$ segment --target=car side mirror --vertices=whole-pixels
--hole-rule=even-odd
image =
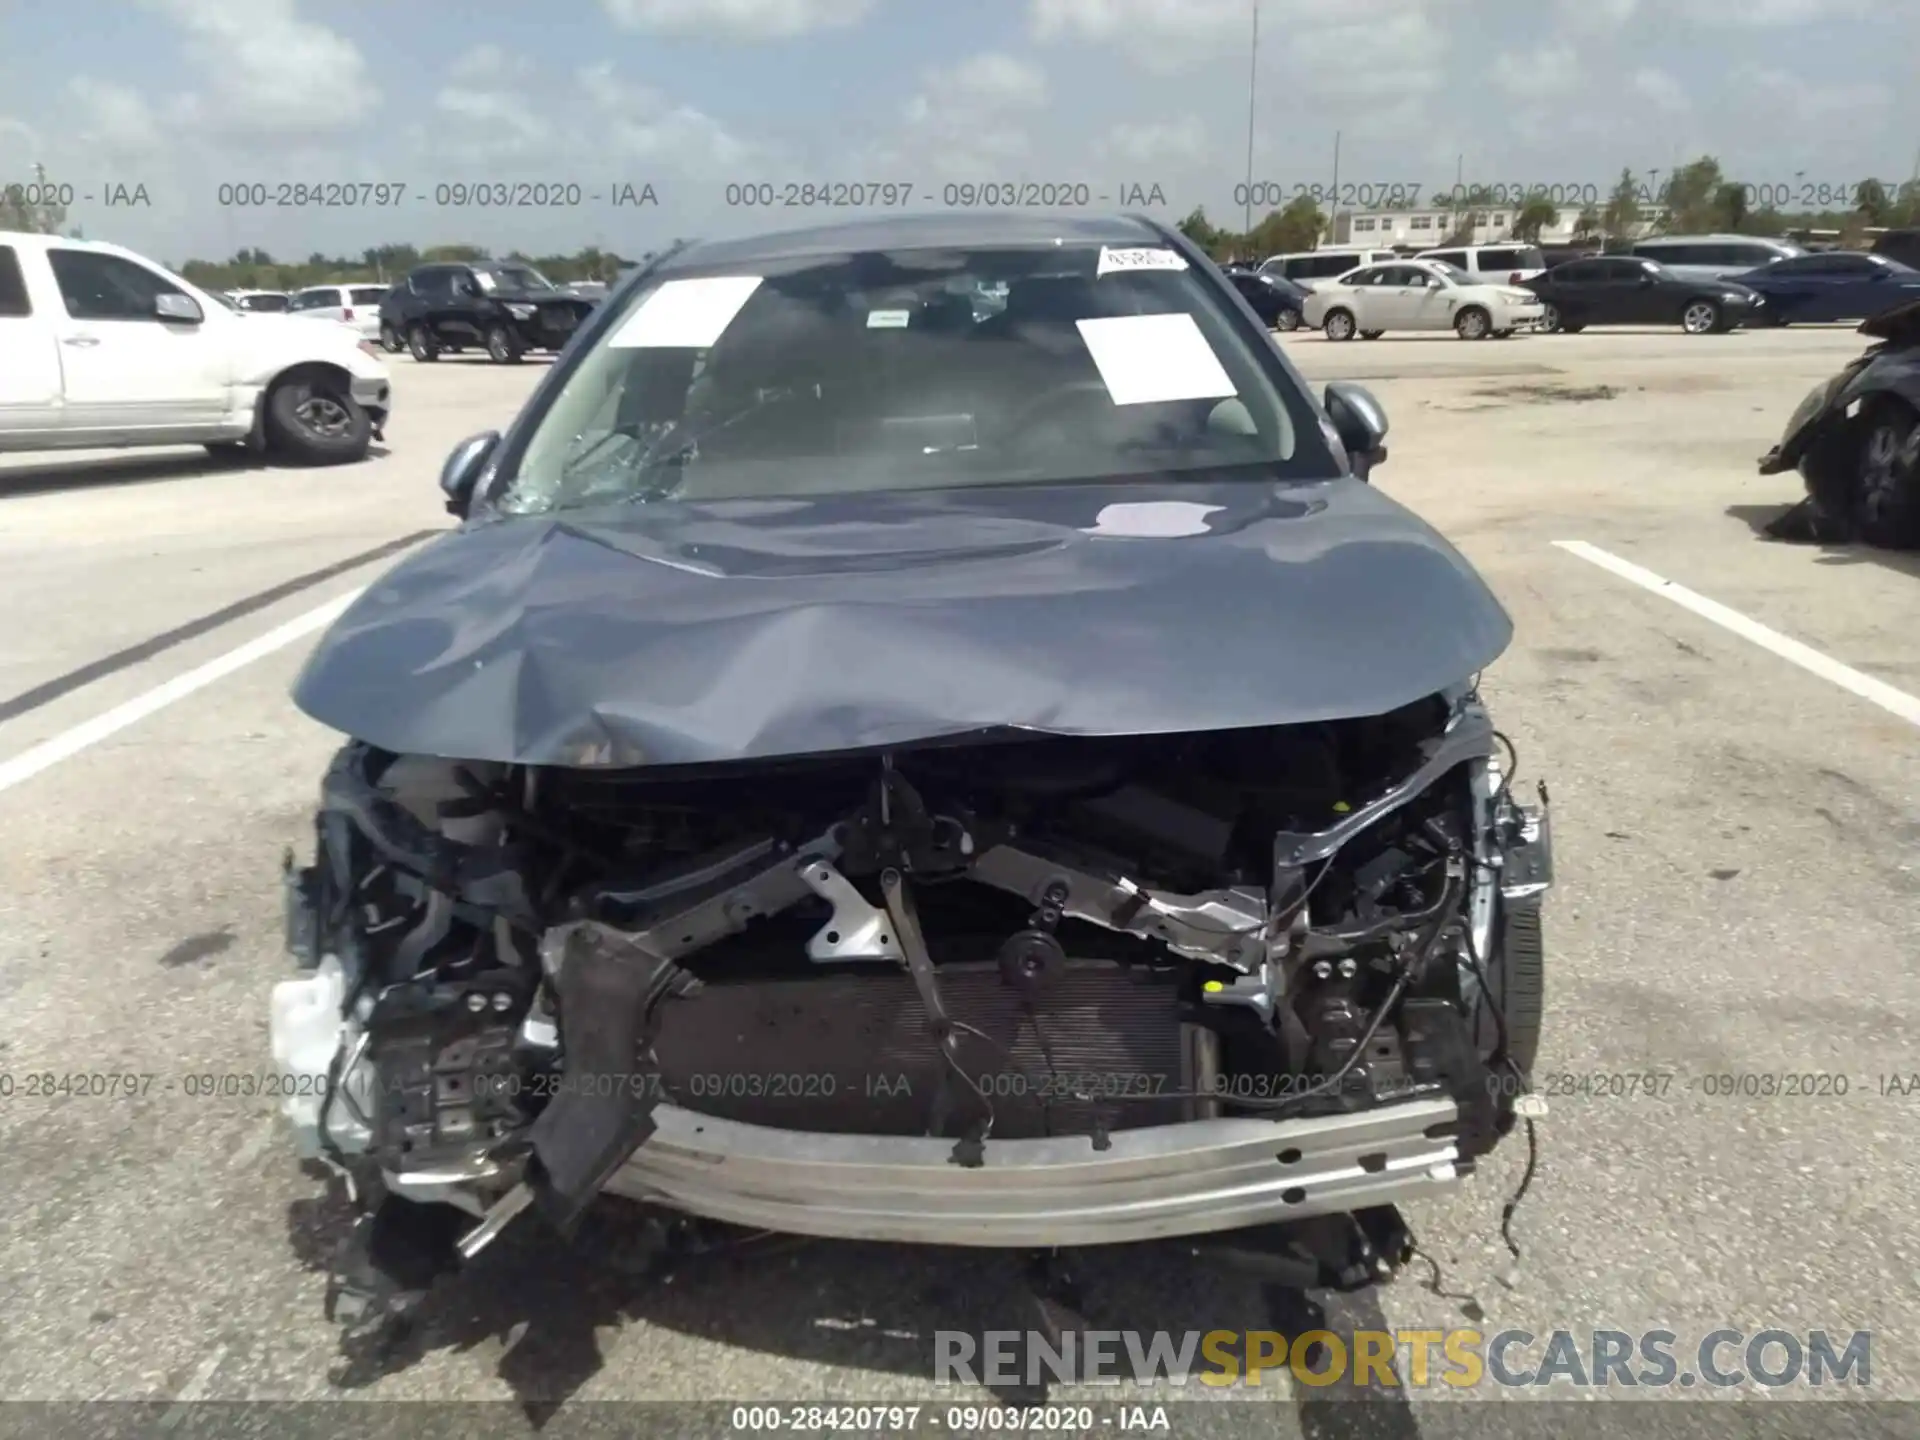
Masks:
[[[1383,407],[1369,389],[1355,382],[1331,382],[1325,388],[1323,404],[1335,431],[1346,451],[1357,478],[1366,480],[1372,467],[1388,458],[1384,442],[1390,428]]]
[[[1652,287],[1655,283],[1655,276],[1644,272],[1640,275],[1638,283],[1641,287]]]
[[[163,322],[179,324],[198,324],[204,320],[204,312],[198,303],[188,295],[168,292],[157,295],[154,305],[155,316]]]
[[[499,431],[487,431],[469,437],[456,445],[443,465],[439,483],[445,499],[445,507],[449,513],[463,520],[468,517],[479,479],[501,438]]]

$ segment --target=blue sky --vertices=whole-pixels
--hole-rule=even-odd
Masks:
[[[387,240],[569,250],[590,242],[635,254],[676,235],[724,234],[820,219],[820,211],[729,207],[727,183],[893,181],[914,185],[914,208],[939,208],[948,182],[1024,181],[1086,184],[1095,195],[1158,183],[1172,218],[1198,205],[1231,219],[1246,166],[1251,0],[554,0],[544,4],[267,0],[0,0],[0,184],[29,178],[35,160],[96,201],[73,206],[84,232],[175,261],[259,246],[279,255],[350,251]],[[1920,155],[1919,0],[1262,0],[1254,175],[1288,186],[1331,181],[1336,131],[1344,183],[1450,185],[1460,156],[1469,182],[1606,186],[1624,164],[1642,171],[1707,152],[1753,183],[1849,183],[1869,174],[1906,180]],[[222,184],[405,183],[402,204],[290,209],[220,204]],[[435,206],[435,185],[475,180],[580,185],[580,204],[503,210]],[[658,205],[622,208],[587,196],[651,183]],[[148,205],[107,208],[97,197],[112,183],[146,186]]]

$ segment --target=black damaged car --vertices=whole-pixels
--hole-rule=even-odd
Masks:
[[[363,1217],[336,1275],[371,1304],[419,1283],[421,1256],[397,1266],[381,1236],[439,1236],[428,1261],[458,1264],[528,1210],[570,1235],[603,1191],[677,1217],[825,1237],[1036,1249],[1235,1231],[1235,1243],[1317,1216],[1316,1276],[1377,1278],[1409,1254],[1392,1206],[1452,1190],[1535,1104],[1526,1093],[1543,1021],[1542,897],[1553,876],[1545,790],[1529,805],[1475,682],[1511,641],[1510,617],[1452,545],[1365,480],[1385,454],[1386,418],[1364,388],[1334,383],[1317,399],[1201,251],[1157,221],[990,213],[908,218],[678,248],[633,275],[603,304],[509,430],[459,445],[441,481],[460,523],[368,588],[310,656],[294,692],[305,713],[350,737],[323,780],[312,863],[288,871],[289,944],[302,974],[275,987],[271,1033],[300,1150],[348,1174]],[[981,318],[968,296],[1004,289],[1005,306]]]
[[[1920,300],[1870,318],[1857,331],[1875,342],[1838,373],[1813,388],[1791,414],[1782,438],[1759,462],[1760,475],[1799,472],[1807,497],[1768,524],[1765,533],[1773,539],[1829,544],[1865,543],[1891,549],[1920,549]]]
[[[517,363],[527,352],[559,352],[598,302],[555,285],[532,266],[517,262],[429,263],[415,268],[388,292],[380,307],[380,340],[390,354],[405,349],[418,362],[436,361],[442,353],[481,347],[495,363]]]

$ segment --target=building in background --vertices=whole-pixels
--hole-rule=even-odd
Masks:
[[[1330,244],[1346,246],[1376,246],[1417,250],[1440,247],[1454,231],[1459,217],[1456,210],[1437,208],[1427,209],[1342,211],[1335,217]],[[1513,239],[1512,225],[1517,213],[1516,207],[1496,207],[1470,213],[1472,237],[1457,243],[1479,245],[1510,243]],[[1560,207],[1557,224],[1542,229],[1536,243],[1545,247],[1572,244],[1580,207]],[[1636,229],[1636,236],[1648,234],[1662,225],[1666,215],[1657,208],[1644,212]]]

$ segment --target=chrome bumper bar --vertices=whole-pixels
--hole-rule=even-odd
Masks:
[[[1234,1117],[1115,1132],[1103,1151],[1087,1137],[985,1141],[983,1165],[969,1169],[953,1163],[953,1140],[796,1132],[719,1119],[663,1104],[653,1112],[658,1129],[605,1188],[610,1193],[733,1224],[816,1237],[1001,1248],[1116,1243],[1189,1235],[1402,1202],[1446,1191],[1458,1183],[1455,1104],[1449,1099],[1402,1101],[1355,1115],[1275,1121]]]

